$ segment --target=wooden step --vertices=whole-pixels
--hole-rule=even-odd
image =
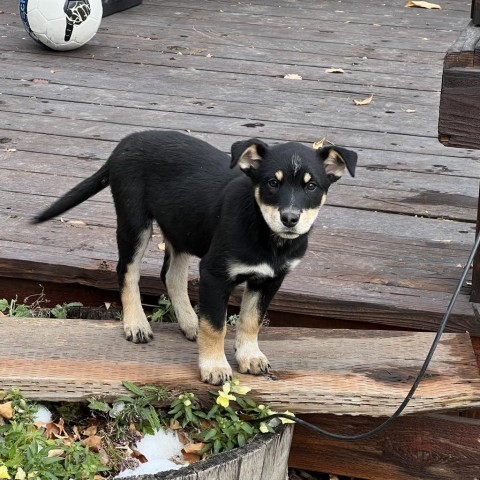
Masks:
[[[153,324],[155,339],[149,344],[135,345],[125,340],[120,322],[112,321],[39,319],[21,319],[2,317],[0,321],[2,340],[0,347],[0,389],[19,388],[27,397],[39,400],[79,401],[95,395],[111,398],[125,392],[120,382],[127,380],[142,384],[155,384],[205,395],[212,387],[200,382],[197,367],[197,346],[183,337],[176,324]],[[298,413],[318,413],[378,416],[390,415],[406,395],[420,367],[433,339],[433,333],[378,331],[336,330],[266,327],[261,332],[260,345],[273,367],[272,373],[264,377],[238,375],[242,383],[253,388],[253,397],[280,410],[288,409]],[[405,413],[434,412],[480,406],[480,379],[469,335],[465,333],[448,333],[443,336],[424,380],[407,408]],[[226,342],[227,356],[235,371],[236,365],[233,353],[233,329],[229,329]]]

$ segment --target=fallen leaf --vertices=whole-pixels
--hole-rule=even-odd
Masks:
[[[178,420],[172,418],[170,421],[170,426],[169,424],[170,429],[175,430],[177,430],[181,428],[181,424],[178,421]]]
[[[55,457],[63,457],[65,454],[65,450],[61,449],[53,449],[49,451],[47,455],[48,458]]]
[[[326,140],[326,137],[321,138],[323,139],[317,140],[317,141],[312,144],[314,145],[312,145],[314,149],[318,149],[323,147]]]
[[[165,242],[162,242],[158,244],[158,246],[159,250],[164,251],[165,249]]]
[[[102,442],[102,438],[100,436],[96,435],[92,435],[86,438],[87,439],[82,440],[81,444],[88,447],[94,451],[99,453],[101,446]]]
[[[327,68],[325,71],[325,73],[338,73],[342,74],[345,73],[343,69],[341,68]]]
[[[373,94],[363,100],[358,101],[360,100],[353,99],[354,104],[358,106],[365,105],[367,105],[371,103],[373,98]]]
[[[191,441],[183,430],[177,430],[177,436],[180,442],[184,445],[191,443]]]
[[[96,434],[97,432],[97,427],[96,425],[92,425],[90,426],[84,430],[83,429],[82,435],[85,436],[91,436]]]
[[[415,113],[416,111],[416,109],[406,109],[405,112],[408,113]]]
[[[49,80],[46,79],[34,78],[31,81],[32,83],[37,84],[48,84],[50,83]]]
[[[85,226],[86,224],[87,223],[81,220],[71,220],[65,223],[77,226]]]
[[[425,1],[408,1],[405,6],[406,7],[414,7],[428,9],[441,9],[441,6],[437,4],[432,3]]]
[[[59,70],[52,69],[51,71],[50,69],[50,73],[53,74],[55,74],[61,71]]]
[[[190,443],[184,446],[183,451],[184,449],[185,453],[197,453],[205,447],[205,444],[201,442],[197,443]]]
[[[300,75],[296,74],[287,74],[282,78],[287,79],[297,80],[301,80],[303,79]]]
[[[185,452],[182,448],[182,454],[185,461],[191,464],[191,463],[195,463],[201,460],[202,456],[196,453],[189,453]]]
[[[58,423],[50,422],[44,424],[45,431],[45,435],[47,439],[63,438],[63,439],[70,438],[66,432],[64,426],[64,422],[61,418]]]
[[[3,150],[5,151],[3,152],[13,153],[11,152],[15,152],[18,151],[14,148],[8,148]]]
[[[131,456],[134,458],[135,458],[141,463],[147,463],[148,461],[147,457],[144,455],[139,451],[133,448]]]
[[[13,417],[14,411],[12,406],[12,402],[11,401],[0,405],[0,416],[6,419],[10,419]]]

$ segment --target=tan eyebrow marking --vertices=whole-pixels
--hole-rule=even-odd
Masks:
[[[284,176],[284,175],[283,171],[279,170],[276,173],[275,171],[275,176],[278,181],[282,181]]]
[[[306,173],[305,174],[303,179],[305,184],[309,182],[312,178],[312,177],[308,172]]]

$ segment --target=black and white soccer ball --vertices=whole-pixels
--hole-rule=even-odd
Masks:
[[[20,14],[26,30],[33,39],[55,50],[72,50],[85,44],[95,35],[101,22],[103,10],[102,0],[20,0]]]

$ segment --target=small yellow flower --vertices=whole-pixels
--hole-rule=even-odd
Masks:
[[[25,480],[26,478],[26,472],[20,467],[18,467],[15,477],[15,480]]]
[[[0,468],[0,479],[11,479],[10,475],[9,475],[7,467],[5,465],[1,465]]]
[[[289,419],[281,417],[280,416],[282,424],[295,423],[294,420]],[[293,413],[287,410],[288,411],[282,412],[287,415],[296,416]]]
[[[240,381],[237,379],[231,382],[231,391],[234,393],[241,395],[246,395],[247,393],[251,391],[251,388],[247,386],[240,386]]]
[[[229,406],[229,402],[234,400],[235,402],[236,398],[235,396],[230,394],[231,387],[230,382],[225,382],[225,383],[222,388],[223,389],[219,391],[219,394],[216,400],[216,403],[226,408]]]
[[[193,403],[188,399],[187,400],[183,400],[185,401],[183,402],[185,406],[189,406]]]
[[[261,421],[259,429],[261,433],[268,433],[269,431],[269,429],[266,423]]]

